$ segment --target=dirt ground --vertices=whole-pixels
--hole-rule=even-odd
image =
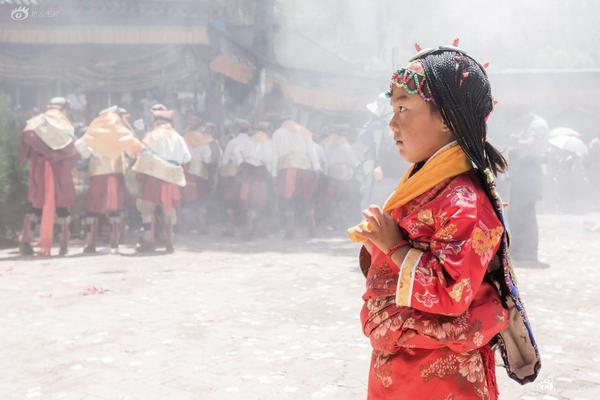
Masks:
[[[14,249],[0,250],[0,400],[27,399],[177,399],[339,399],[344,400],[365,399],[370,350],[368,340],[362,335],[359,320],[364,280],[357,267],[357,248],[341,235],[329,234],[313,239],[283,240],[277,237],[246,241],[216,237],[188,236],[179,238],[176,254],[133,257],[131,248],[123,248],[124,255],[81,256],[81,246],[72,247],[71,256],[46,259],[22,259]],[[501,399],[597,399],[600,395],[600,314],[596,309],[600,299],[598,271],[600,267],[600,232],[589,231],[590,222],[600,221],[600,214],[580,216],[540,215],[542,259],[552,265],[548,270],[517,268],[517,274],[542,355],[542,374],[535,383],[522,386],[508,379],[504,371],[498,367]]]

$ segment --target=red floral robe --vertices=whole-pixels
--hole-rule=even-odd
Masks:
[[[493,354],[488,344],[495,335],[509,326],[508,312],[503,307],[497,290],[483,278],[499,247],[503,228],[489,200],[472,171],[443,182],[405,205],[391,212],[412,247],[401,266],[396,266],[374,246],[371,257],[361,318],[364,332],[370,339],[373,349],[369,380],[368,396],[369,400],[438,399],[450,400],[469,399],[497,399]]]

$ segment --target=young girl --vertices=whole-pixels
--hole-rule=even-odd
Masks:
[[[390,96],[394,113],[390,126],[400,155],[412,165],[382,209],[372,206],[363,211],[365,221],[349,230],[351,240],[364,242],[360,257],[361,267],[368,277],[361,318],[364,332],[370,339],[373,348],[368,391],[368,399],[426,399],[431,400],[498,399],[494,350],[500,349],[509,376],[523,384],[534,380],[540,369],[539,354],[516,286],[508,252],[508,239],[504,224],[501,201],[494,187],[494,176],[506,168],[506,160],[486,139],[486,121],[493,108],[490,86],[485,70],[477,61],[456,47],[441,47],[421,51],[403,68],[393,74]]]

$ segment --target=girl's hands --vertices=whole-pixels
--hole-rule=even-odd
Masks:
[[[365,246],[370,254],[374,244],[382,253],[387,253],[392,247],[403,239],[402,234],[398,225],[391,215],[383,212],[379,206],[375,205],[371,205],[366,209],[362,211],[364,217],[370,224],[372,228],[370,232],[358,229],[357,232],[369,240]]]

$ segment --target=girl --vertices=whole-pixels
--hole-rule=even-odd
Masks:
[[[500,349],[510,377],[521,383],[534,381],[540,367],[539,354],[515,283],[508,252],[508,239],[503,220],[502,203],[495,190],[494,176],[506,168],[506,160],[486,139],[486,121],[494,106],[490,86],[484,67],[460,49],[453,46],[422,50],[403,68],[393,74],[390,96],[394,114],[390,124],[399,154],[412,165],[382,209],[372,206],[363,211],[365,221],[349,230],[351,240],[364,242],[360,259],[368,283],[361,316],[364,333],[370,338],[373,349],[369,380],[368,399],[382,399],[498,399],[493,350]]]

